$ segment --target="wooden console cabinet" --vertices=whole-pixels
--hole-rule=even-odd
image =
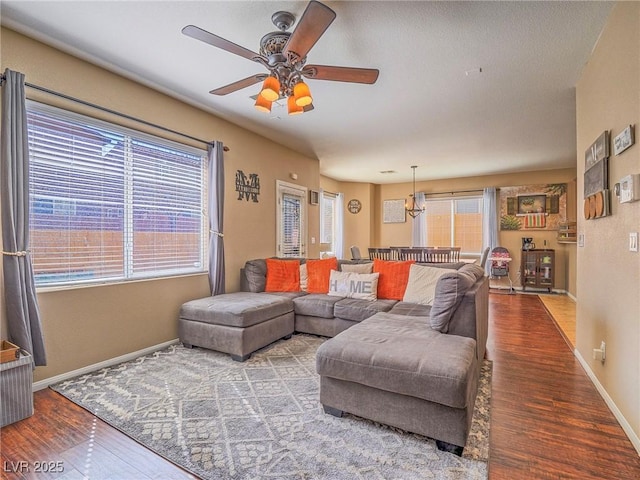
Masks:
[[[546,289],[551,292],[554,287],[555,250],[545,249],[532,249],[530,250],[523,250],[521,254],[521,280],[523,292],[527,287]]]

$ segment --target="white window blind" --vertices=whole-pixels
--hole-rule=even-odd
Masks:
[[[306,252],[304,240],[306,235],[305,211],[306,189],[285,183],[277,180],[278,201],[277,218],[277,256],[284,257],[302,257],[306,255]]]
[[[29,101],[28,106],[28,125],[30,156],[30,246],[37,286],[151,277],[203,271],[206,261],[206,230],[204,214],[206,167],[206,155],[204,151]]]
[[[323,191],[322,193],[320,207],[321,205],[320,220],[320,243],[333,244],[334,240],[335,226],[336,194],[328,193]]]

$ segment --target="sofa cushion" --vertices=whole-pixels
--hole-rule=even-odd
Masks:
[[[297,291],[299,292],[263,292],[264,294],[276,296],[280,296],[285,298],[292,299],[302,296],[306,296],[306,292],[302,291]]]
[[[428,318],[379,313],[342,332],[319,347],[316,356],[316,368],[320,375],[344,380],[395,393],[415,397],[456,408],[465,408],[467,404],[467,389],[473,386],[473,376],[477,374],[477,363],[475,351],[475,340],[465,337],[441,334],[429,328]]]
[[[366,263],[359,263],[349,264],[343,263],[340,265],[341,271],[345,272],[349,272],[365,274],[371,274],[373,271],[373,262]]]
[[[300,265],[300,291],[305,292],[307,292],[308,282],[308,272],[306,263]]]
[[[409,274],[409,270],[414,261],[390,261],[374,259],[373,265],[373,273],[380,273],[378,284],[378,298],[383,299],[402,300],[407,285]]]
[[[430,324],[433,329],[443,333],[447,333],[450,318],[462,300],[463,296],[475,283],[479,279],[484,275],[484,269],[478,265],[474,264],[466,264],[457,271],[451,273],[447,273],[439,278],[436,287],[434,301],[430,313]]]
[[[432,305],[434,300],[435,293],[435,289],[438,279],[446,273],[453,273],[458,270],[433,267],[426,265],[417,265],[415,264],[410,266],[410,271],[407,285],[402,301],[407,302],[428,305]]]
[[[292,300],[283,297],[261,293],[241,292],[223,294],[190,301],[183,304],[180,311],[180,318],[206,323],[236,327],[246,327],[257,324],[293,311],[293,305]]]
[[[415,316],[430,317],[431,306],[413,303],[403,302],[397,302],[389,312],[389,313],[393,314]]]
[[[249,292],[264,292],[266,283],[266,276],[267,268],[265,259],[254,259],[246,262],[244,268],[244,275],[246,282],[246,287]]]
[[[333,296],[337,296],[345,298],[355,298],[363,300],[374,301],[377,297],[377,288],[379,273],[361,274],[350,272],[331,271],[330,278],[328,295]]]
[[[398,301],[380,299],[373,301],[364,300],[352,298],[346,298],[335,303],[334,313],[335,317],[347,320],[359,322],[364,320],[379,312],[389,312]]]
[[[303,296],[295,298],[293,301],[295,314],[300,315],[312,316],[332,319],[334,316],[334,305],[341,300],[341,297],[336,297],[323,294],[308,294]]]
[[[463,266],[467,264],[467,262],[457,262],[435,263],[426,263],[416,262],[420,265],[424,265],[437,268],[453,269],[457,270],[461,268]]]
[[[329,284],[330,272],[333,270],[338,270],[338,263],[335,257],[323,259],[310,259],[306,261],[308,278],[307,287],[307,292],[310,293],[326,294],[329,289]]]
[[[295,292],[300,291],[300,262],[297,260],[286,260],[270,258],[266,260],[266,275],[265,292]]]

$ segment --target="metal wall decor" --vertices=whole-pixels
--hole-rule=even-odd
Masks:
[[[357,199],[352,199],[347,203],[347,208],[350,213],[355,214],[359,213],[362,207],[362,206],[361,202]]]
[[[250,197],[254,203],[258,203],[258,196],[260,192],[260,183],[258,175],[255,173],[249,174],[248,179],[246,174],[241,170],[237,170],[236,175],[236,191],[238,192],[238,196],[237,200],[242,200],[243,198],[249,202]]]

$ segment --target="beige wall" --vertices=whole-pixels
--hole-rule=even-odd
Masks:
[[[578,229],[585,237],[584,247],[577,247],[577,349],[635,433],[636,447],[640,451],[640,377],[640,253],[628,251],[629,233],[640,231],[640,201],[621,205],[612,194],[611,216],[587,221],[580,215],[578,219]],[[618,156],[611,155],[609,166],[610,189],[624,175],[640,172],[640,148],[638,141],[640,118],[640,4],[635,2],[619,2],[613,10],[596,47],[577,85],[577,166],[578,192],[583,190],[584,151],[605,130],[610,130],[613,138],[629,124],[635,124],[636,144]],[[606,361],[604,365],[592,359],[592,349],[599,348],[601,340],[606,341]]]
[[[317,160],[308,158],[203,111],[37,42],[8,29],[1,28],[1,70],[7,68],[24,73],[27,82],[82,99],[202,139],[223,141],[231,150],[225,154],[225,216],[224,223],[227,291],[239,290],[239,270],[246,259],[275,255],[275,179],[291,182],[290,173],[298,173],[297,184],[313,189],[319,189],[319,168]],[[48,366],[36,368],[34,380],[43,379],[177,338],[176,319],[179,306],[185,301],[210,294],[206,275],[168,279],[44,292],[38,293],[48,356]],[[261,187],[259,203],[238,201],[235,189],[235,173],[238,169],[259,175]],[[29,98],[119,123],[128,124],[117,118],[27,88]],[[309,237],[318,237],[318,209],[309,208]],[[318,256],[318,247],[307,242],[310,256]],[[259,114],[248,104],[247,115]],[[151,133],[167,136],[161,132],[149,129]],[[136,123],[126,125],[145,129]]]
[[[559,169],[518,174],[484,176],[422,182],[416,182],[416,190],[427,193],[439,193],[466,190],[481,190],[486,187],[498,187],[551,183],[571,183],[576,176],[575,169]],[[509,250],[513,258],[510,267],[510,277],[516,287],[520,285],[518,274],[520,266],[521,237],[532,236],[538,248],[542,248],[546,239],[548,248],[556,250],[556,289],[570,291],[573,295],[567,273],[574,269],[575,259],[574,251],[568,244],[560,244],[556,241],[557,231],[536,231],[532,234],[525,235],[522,231],[500,231],[500,244]],[[377,231],[373,246],[410,245],[412,224],[409,216],[406,223],[382,223],[381,214],[383,201],[389,199],[406,199],[413,188],[411,183],[380,185],[376,187]],[[568,188],[567,218],[575,218],[575,189]],[[505,280],[492,282],[497,286],[509,287],[509,282]]]

